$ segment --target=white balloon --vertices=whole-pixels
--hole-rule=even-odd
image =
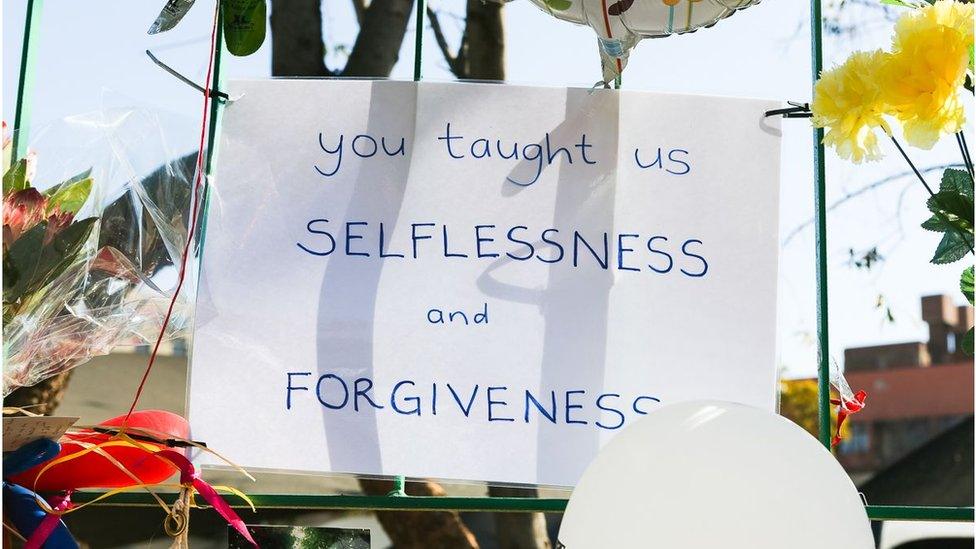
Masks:
[[[761,0],[531,0],[533,4],[558,19],[589,26],[594,29],[598,36],[605,80],[609,81],[622,73],[630,51],[642,38],[658,38],[695,31],[700,28],[711,26],[738,10],[757,4]]]
[[[611,440],[587,469],[571,497],[560,528],[559,541],[568,549],[614,548],[619,547],[679,548],[820,549],[825,547],[874,548],[869,519],[854,484],[834,457],[806,431],[779,415],[743,405],[716,401],[696,401],[664,406],[637,421]]]

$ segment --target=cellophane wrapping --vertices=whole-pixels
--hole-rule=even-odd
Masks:
[[[148,111],[115,110],[68,117],[47,128],[31,142],[32,153],[36,154],[37,172],[30,183],[41,191],[90,168],[94,183],[88,199],[74,217],[73,224],[97,217],[80,250],[57,275],[7,315],[6,292],[3,343],[3,396],[22,386],[30,386],[108,353],[120,345],[155,345],[172,297],[186,241],[190,200],[196,165],[196,151],[177,154],[167,146],[159,118]],[[189,302],[195,292],[191,260],[183,288],[163,337],[167,339],[182,338],[188,329]],[[5,275],[7,270],[7,245],[5,241]]]

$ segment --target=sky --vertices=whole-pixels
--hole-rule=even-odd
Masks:
[[[32,132],[28,141],[41,154],[40,175],[53,177],[73,175],[93,162],[94,130],[132,109],[141,114],[132,137],[98,149],[116,160],[103,176],[117,183],[148,173],[166,159],[195,150],[199,132],[201,95],[156,67],[144,53],[147,48],[181,73],[200,83],[205,78],[213,0],[199,0],[177,29],[155,37],[145,34],[164,0],[102,0],[90,2],[46,0],[42,14],[32,102]],[[956,282],[965,262],[938,267],[928,263],[940,237],[917,226],[927,217],[924,188],[909,177],[894,177],[908,168],[890,145],[883,161],[854,167],[828,152],[828,205],[856,192],[828,215],[830,356],[842,365],[845,347],[928,339],[927,327],[920,319],[919,296],[940,293],[952,294],[961,304]],[[767,0],[711,27],[689,35],[642,41],[632,54],[624,76],[624,89],[806,101],[810,99],[809,15],[806,3],[789,0]],[[813,217],[812,138],[808,120],[783,120],[783,149],[779,213],[781,239],[777,336],[780,365],[787,377],[813,376],[816,371],[814,234],[807,222]],[[525,0],[514,0],[505,6],[507,81],[533,85],[589,87],[601,78],[595,36],[591,29],[555,20]],[[853,50],[887,47],[892,26],[878,10],[855,8],[841,17],[840,24],[860,23],[856,37],[826,34],[825,66],[839,63]],[[3,2],[3,119],[13,121],[25,0]],[[358,31],[350,2],[322,2],[329,66],[340,66]],[[261,78],[270,76],[270,42],[247,59],[224,55],[225,78]],[[453,80],[428,28],[424,28],[424,76],[429,81]],[[455,45],[463,26],[464,0],[431,1]],[[931,151],[909,150],[918,165],[931,166],[960,161],[954,140],[945,139]],[[850,267],[848,249],[863,251],[877,245],[885,260],[869,272]],[[411,20],[393,79],[412,79],[414,26]],[[880,294],[896,318],[892,324],[876,306]],[[866,193],[857,191],[886,177],[892,180]]]

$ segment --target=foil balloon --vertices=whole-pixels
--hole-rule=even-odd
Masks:
[[[603,68],[604,81],[609,82],[621,74],[626,64],[630,50],[643,38],[657,38],[692,32],[699,28],[711,26],[738,10],[757,4],[760,0],[530,0],[537,6],[558,19],[589,26],[597,32]]]
[[[48,492],[70,490],[82,488],[115,488],[135,485],[136,481],[146,484],[156,484],[162,482],[178,471],[170,461],[153,457],[153,453],[167,449],[167,444],[142,440],[138,446],[120,441],[107,445],[99,451],[83,452],[97,444],[112,442],[113,436],[106,432],[87,429],[80,429],[61,438],[61,450],[54,459],[70,457],[70,459],[54,464],[42,463],[8,478],[11,482],[39,492]],[[155,410],[133,411],[128,422],[129,433],[151,433],[154,438],[163,440],[167,438],[182,439],[189,438],[190,430],[187,421],[180,416],[166,411]],[[125,417],[120,416],[98,424],[110,431],[122,425]]]

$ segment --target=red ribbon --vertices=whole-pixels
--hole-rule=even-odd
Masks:
[[[840,443],[841,439],[841,428],[847,417],[860,411],[865,407],[867,394],[865,390],[860,390],[851,398],[831,399],[830,403],[838,406],[838,414],[835,434],[831,442],[831,448]]]
[[[60,514],[49,513],[45,516],[24,545],[24,549],[40,549],[59,524],[61,520]],[[48,503],[54,511],[64,511],[71,507],[70,497],[72,492],[68,491],[61,495],[57,495],[47,498]]]
[[[218,512],[227,522],[234,529],[255,548],[259,547],[250,534],[243,521],[223,498],[219,495],[215,489],[202,479],[191,462],[182,453],[171,450],[164,450],[154,454],[170,462],[180,470],[180,484],[191,484],[204,500]]]

